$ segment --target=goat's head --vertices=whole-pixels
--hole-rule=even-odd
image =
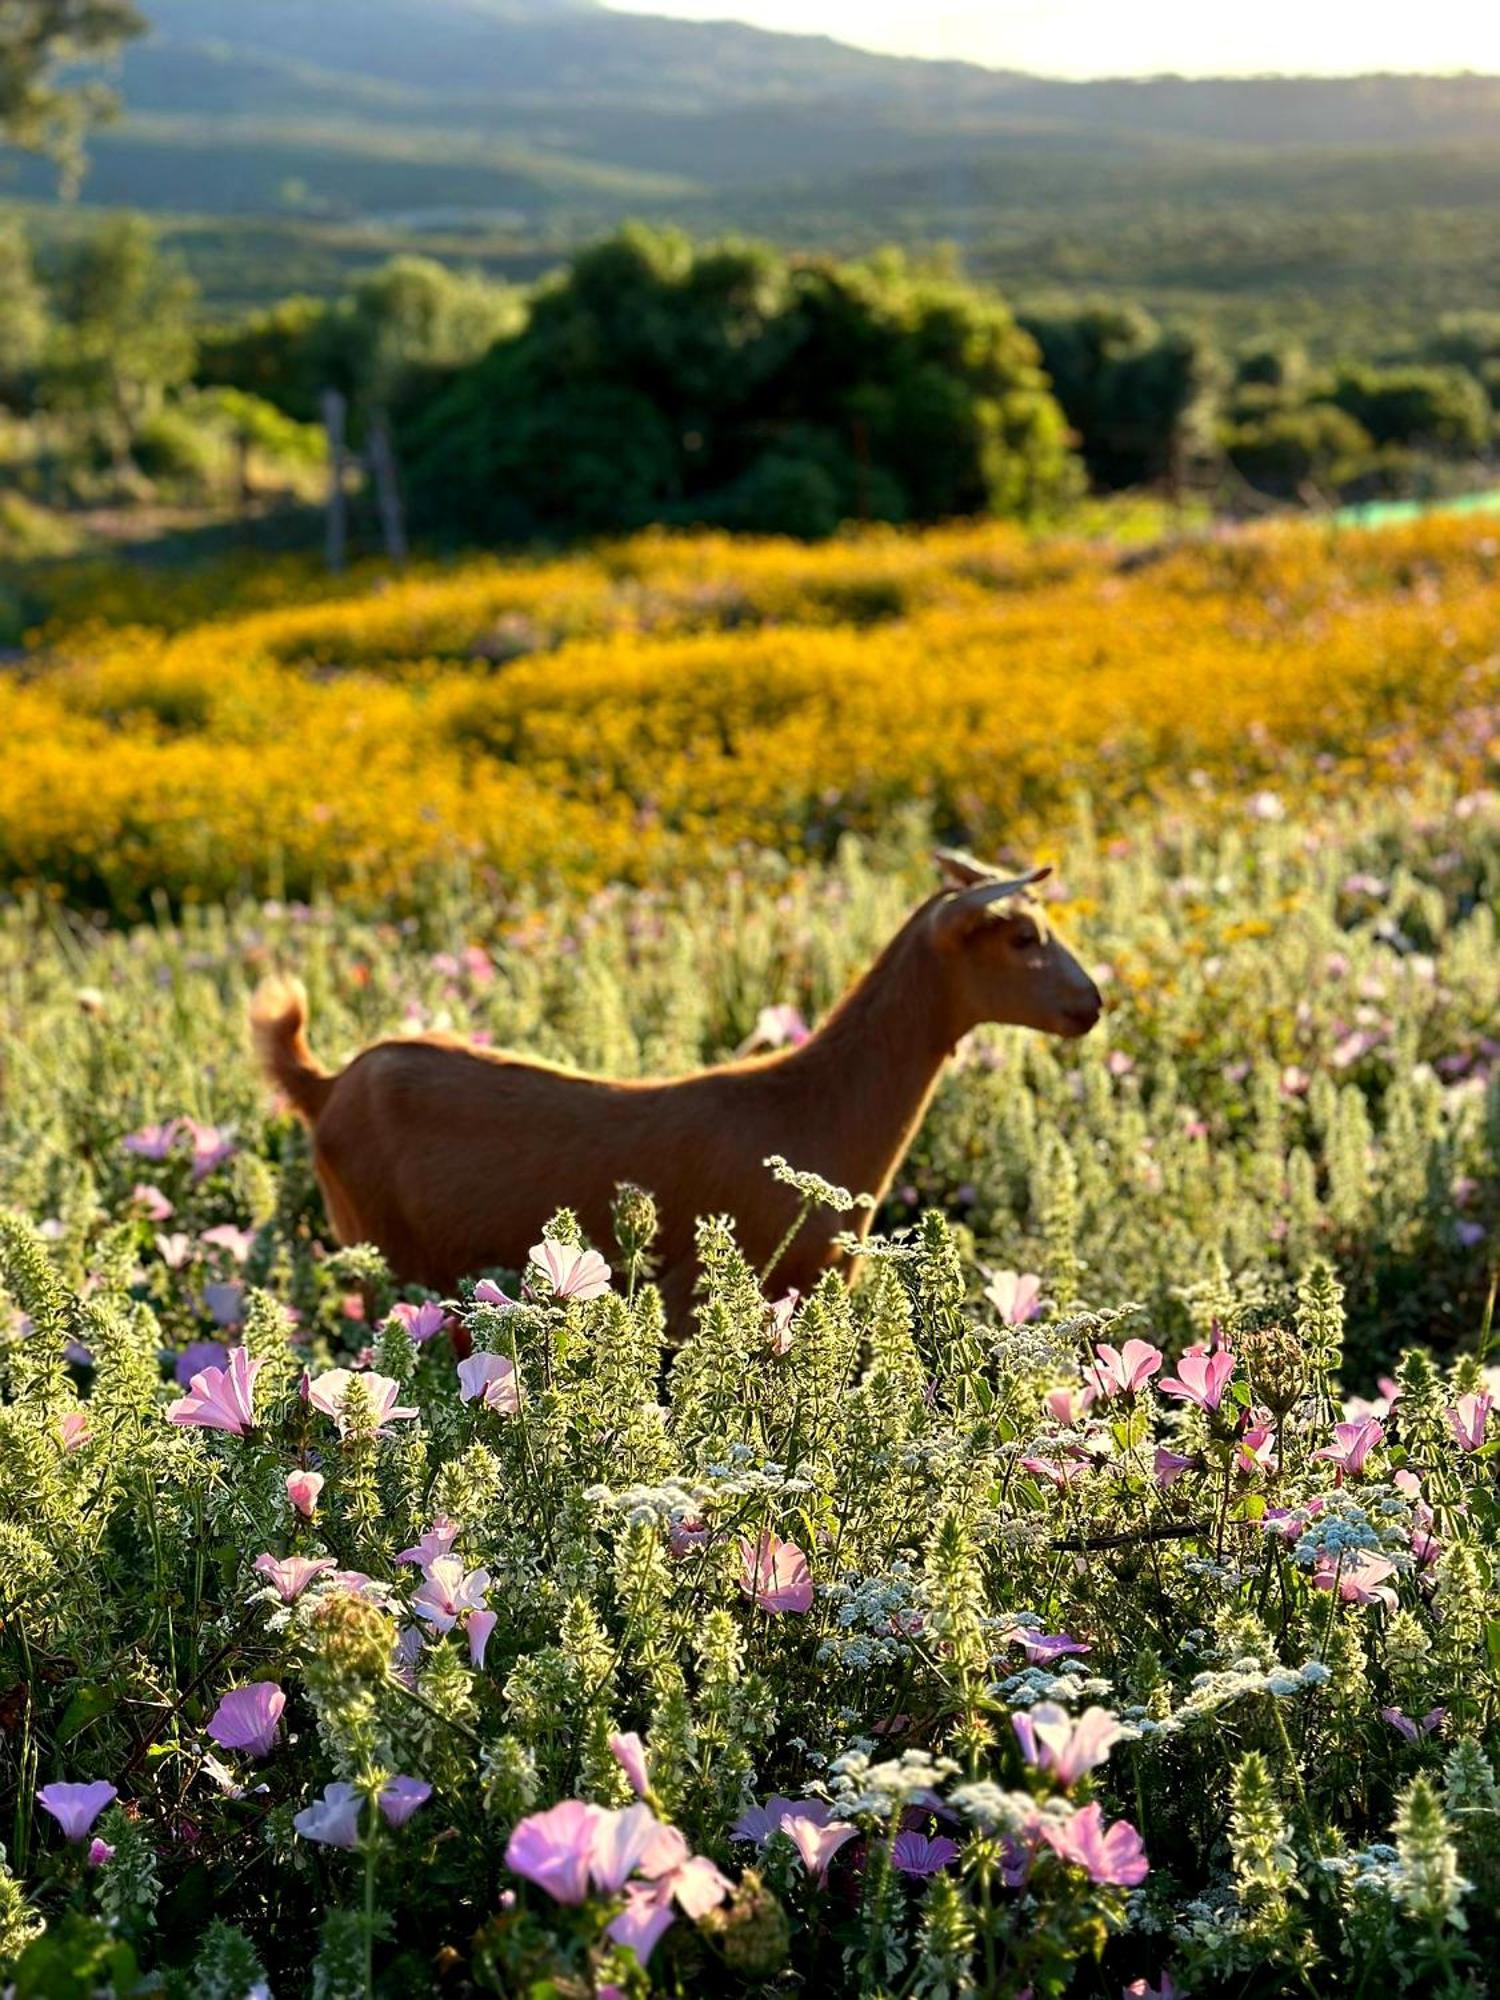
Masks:
[[[1021,1025],[1072,1039],[1094,1028],[1102,1010],[1102,999],[1092,979],[1058,937],[1029,890],[1052,872],[1044,867],[1010,879],[960,853],[941,849],[935,857],[948,887],[931,903],[933,933],[951,989],[956,1023],[960,1030],[987,1021]]]

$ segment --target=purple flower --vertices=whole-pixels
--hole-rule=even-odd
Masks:
[[[932,1877],[957,1859],[959,1851],[956,1843],[944,1836],[930,1838],[920,1833],[907,1831],[898,1835],[892,1846],[892,1864],[898,1872],[920,1878]]]
[[[389,1319],[404,1326],[411,1339],[418,1345],[425,1344],[442,1331],[447,1323],[447,1317],[441,1304],[435,1301],[426,1301],[419,1305],[398,1301],[391,1309]]]
[[[596,1251],[558,1243],[546,1237],[529,1252],[530,1263],[540,1269],[548,1280],[553,1298],[560,1302],[574,1299],[589,1300],[600,1296],[609,1289],[611,1269]]]
[[[592,1882],[603,1894],[617,1894],[636,1871],[653,1879],[670,1873],[689,1859],[689,1848],[680,1831],[659,1821],[648,1805],[638,1802],[622,1810],[601,1810],[593,1830],[590,1867]]]
[[[90,1843],[87,1858],[89,1866],[95,1868],[102,1866],[114,1857],[116,1848],[101,1838],[96,1836]]]
[[[224,1695],[207,1726],[208,1733],[224,1748],[246,1750],[253,1758],[268,1754],[275,1742],[286,1701],[285,1693],[273,1682],[256,1682],[232,1689]]]
[[[1023,1646],[1028,1664],[1044,1665],[1067,1655],[1087,1655],[1092,1651],[1091,1645],[1077,1641],[1066,1634],[1045,1634],[1029,1627],[1013,1631],[1007,1635],[1009,1642]]]
[[[543,1812],[531,1815],[519,1822],[510,1837],[504,1857],[508,1868],[547,1891],[559,1904],[580,1905],[589,1893],[595,1829],[603,1815],[599,1807],[577,1800],[565,1800]]]
[[[231,1351],[226,1368],[208,1367],[191,1377],[189,1393],[172,1404],[167,1411],[168,1420],[176,1425],[219,1429],[241,1436],[254,1422],[254,1382],[263,1362],[252,1358],[242,1347]]]
[[[407,1776],[395,1776],[380,1793],[379,1804],[382,1815],[393,1828],[400,1828],[431,1796],[432,1788],[430,1784]]]
[[[1397,1708],[1387,1707],[1379,1711],[1380,1717],[1411,1743],[1415,1744],[1438,1729],[1446,1718],[1447,1711],[1446,1707],[1436,1707],[1418,1721],[1413,1721]]]
[[[1369,1417],[1357,1421],[1335,1424],[1334,1443],[1312,1453],[1313,1459],[1329,1459],[1337,1467],[1339,1480],[1346,1473],[1356,1476],[1362,1472],[1368,1453],[1384,1437],[1384,1427],[1377,1418]]]
[[[163,1124],[149,1125],[125,1137],[121,1142],[123,1150],[137,1157],[155,1162],[163,1161],[170,1155],[179,1132],[179,1122],[174,1120]]]
[[[356,1788],[348,1782],[338,1781],[326,1786],[323,1797],[294,1815],[293,1828],[305,1838],[320,1844],[353,1850],[357,1844],[362,1800]]]
[[[234,1328],[242,1323],[245,1285],[238,1279],[219,1283],[209,1283],[204,1287],[203,1300],[207,1312],[217,1325],[226,1328]]]
[[[86,1783],[58,1781],[39,1789],[36,1794],[37,1803],[56,1820],[66,1838],[75,1841],[85,1838],[101,1811],[118,1796],[116,1787],[107,1781],[95,1781]]]
[[[222,1341],[200,1340],[192,1343],[175,1358],[174,1377],[179,1386],[188,1387],[194,1375],[211,1366],[221,1370],[228,1365],[230,1350]]]
[[[762,1846],[780,1829],[782,1819],[792,1813],[825,1825],[831,1816],[831,1806],[824,1801],[786,1798],[780,1795],[771,1795],[763,1805],[752,1805],[746,1809],[730,1830],[729,1839],[750,1841]]]

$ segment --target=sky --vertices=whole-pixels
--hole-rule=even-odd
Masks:
[[[1153,74],[1353,73],[1381,70],[1445,72],[1464,69],[1500,72],[1500,5],[1491,0],[1242,0],[608,0],[627,11],[700,19],[736,19],[777,30],[820,33],[890,53],[969,59],[998,67],[1062,76]]]

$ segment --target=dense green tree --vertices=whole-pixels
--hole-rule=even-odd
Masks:
[[[81,138],[89,122],[112,107],[113,97],[97,84],[59,82],[59,71],[67,65],[106,57],[145,28],[144,20],[128,0],[0,0],[0,138],[30,149],[47,152],[59,161],[67,177],[75,178],[81,162]]]
[[[141,217],[111,217],[68,249],[54,287],[56,318],[44,366],[44,394],[52,407],[88,414],[102,425],[117,456],[123,457],[138,426],[159,407],[163,394],[191,377],[195,354],[193,315],[197,289],[181,267],[160,252],[154,233]]]
[[[1357,367],[1340,370],[1327,393],[1328,400],[1357,420],[1378,444],[1421,448],[1448,455],[1482,451],[1491,441],[1493,418],[1488,399],[1478,382],[1460,367],[1404,366],[1392,368]]]
[[[326,301],[296,294],[232,324],[206,327],[200,335],[195,378],[201,386],[242,392],[275,404],[283,413],[302,423],[317,421],[319,394],[325,383],[326,323],[335,309]]]
[[[734,243],[697,249],[683,235],[631,228],[579,255],[564,276],[539,292],[525,328],[497,342],[484,359],[408,396],[401,417],[403,457],[417,521],[431,532],[501,537],[624,529],[653,520],[717,522],[742,528],[823,534],[848,517],[929,520],[982,510],[1016,514],[1047,507],[1077,488],[1062,416],[1043,380],[1035,347],[1001,303],[951,282],[919,275],[893,255],[862,265],[789,261],[763,246]]]
[[[1310,486],[1322,493],[1334,491],[1367,470],[1375,459],[1375,446],[1367,430],[1344,410],[1327,403],[1273,406],[1226,429],[1224,443],[1231,465],[1247,480],[1266,491],[1290,498],[1301,497]]]
[[[1076,434],[1094,483],[1111,490],[1175,477],[1189,460],[1211,451],[1213,409],[1224,371],[1220,355],[1204,337],[1190,331],[1164,331],[1151,316],[1135,306],[1093,306],[1073,315],[1027,319],[1023,322],[1036,339],[1054,391]]]

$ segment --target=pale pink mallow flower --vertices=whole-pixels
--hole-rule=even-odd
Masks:
[[[1278,1461],[1274,1450],[1275,1432],[1268,1423],[1259,1422],[1248,1426],[1241,1434],[1236,1444],[1235,1465],[1241,1473],[1250,1476],[1262,1471],[1270,1472],[1276,1469]]]
[[[599,1297],[609,1289],[611,1274],[609,1266],[598,1252],[545,1238],[529,1252],[529,1261],[546,1276],[554,1299],[560,1302],[572,1300],[586,1301]]]
[[[1229,1349],[1221,1347],[1210,1353],[1184,1353],[1178,1364],[1178,1375],[1164,1379],[1159,1383],[1160,1393],[1191,1403],[1209,1413],[1217,1412],[1236,1365],[1235,1357]]]
[[[473,1296],[475,1303],[503,1309],[515,1309],[519,1302],[513,1299],[491,1280],[484,1279],[477,1282],[474,1288]]]
[[[1044,1404],[1055,1423],[1065,1428],[1073,1428],[1078,1424],[1084,1411],[1095,1398],[1097,1392],[1091,1388],[1081,1393],[1075,1388],[1063,1386],[1048,1391],[1044,1399]]]
[[[393,1379],[371,1372],[355,1375],[342,1367],[324,1372],[310,1384],[308,1400],[312,1406],[333,1419],[341,1437],[346,1435],[349,1427],[343,1410],[350,1386],[357,1378],[363,1386],[374,1415],[376,1436],[388,1435],[384,1427],[395,1420],[417,1418],[421,1412],[415,1407],[397,1406],[400,1384]]]
[[[486,1609],[470,1613],[465,1624],[465,1635],[468,1645],[471,1664],[477,1669],[482,1669],[488,1643],[498,1623],[498,1614]]]
[[[983,1295],[995,1308],[1002,1322],[1009,1325],[1020,1325],[1035,1320],[1041,1313],[1041,1279],[1035,1272],[1018,1273],[1012,1270],[997,1270],[992,1273]]]
[[[1020,1628],[1007,1635],[1009,1642],[1023,1647],[1028,1663],[1034,1665],[1046,1665],[1059,1658],[1071,1655],[1088,1655],[1092,1650],[1091,1645],[1077,1641],[1067,1634],[1046,1634],[1031,1628]]]
[[[1160,1349],[1145,1340],[1133,1339],[1125,1341],[1123,1349],[1116,1349],[1111,1343],[1095,1343],[1096,1361],[1085,1372],[1085,1377],[1101,1398],[1135,1395],[1162,1366],[1164,1357]]]
[[[1138,1886],[1149,1872],[1149,1863],[1141,1836],[1134,1826],[1122,1819],[1106,1827],[1100,1805],[1096,1801],[1076,1811],[1067,1822],[1045,1819],[1039,1822],[1042,1837],[1061,1859],[1084,1870],[1096,1884],[1126,1887]]]
[[[1332,1591],[1336,1588],[1340,1601],[1362,1605],[1383,1604],[1390,1610],[1397,1609],[1398,1597],[1387,1580],[1396,1574],[1396,1565],[1388,1559],[1364,1552],[1344,1556],[1341,1566],[1325,1556],[1310,1579],[1315,1588]]]
[[[416,1564],[425,1569],[438,1558],[451,1554],[459,1532],[458,1524],[440,1513],[414,1546],[400,1551],[395,1560],[401,1564]]]
[[[489,1573],[482,1568],[466,1573],[460,1558],[441,1555],[427,1566],[424,1581],[413,1595],[411,1609],[444,1633],[450,1632],[460,1619],[485,1609],[484,1594],[490,1583]]]
[[[393,1828],[400,1828],[431,1798],[432,1789],[431,1784],[406,1776],[397,1776],[392,1778],[379,1795],[379,1807],[382,1815]]]
[[[823,1882],[833,1858],[842,1847],[858,1835],[858,1827],[848,1823],[830,1823],[799,1810],[783,1814],[778,1830],[791,1839],[809,1874]]]
[[[1153,1471],[1156,1483],[1164,1488],[1171,1485],[1198,1462],[1194,1455],[1177,1453],[1164,1446],[1158,1446],[1154,1454]]]
[[[255,1243],[257,1233],[241,1229],[231,1224],[221,1224],[202,1232],[200,1239],[202,1243],[225,1251],[234,1263],[242,1265],[247,1261]]]
[[[756,1049],[777,1049],[783,1047],[801,1047],[810,1037],[810,1030],[800,1010],[792,1003],[778,1003],[761,1008],[751,1035],[741,1047],[741,1053]]]
[[[1086,1468],[1083,1461],[1058,1462],[1030,1453],[1019,1460],[1022,1468],[1037,1477],[1045,1479],[1060,1491],[1066,1491],[1082,1477]]]
[[[233,1135],[228,1130],[199,1122],[190,1118],[179,1120],[179,1129],[190,1139],[192,1150],[192,1177],[195,1183],[205,1179],[232,1156],[237,1149]]]
[[[1160,1985],[1153,1986],[1143,1977],[1128,1984],[1123,1990],[1123,2000],[1179,2000],[1179,1991],[1169,1972],[1163,1971],[1160,1977]]]
[[[1487,1426],[1493,1402],[1492,1394],[1471,1392],[1459,1397],[1455,1405],[1445,1413],[1458,1445],[1466,1452],[1478,1451],[1484,1445]]]
[[[278,1559],[267,1552],[257,1557],[252,1567],[256,1573],[265,1576],[285,1605],[293,1603],[319,1574],[335,1569],[334,1559],[326,1556],[317,1558],[294,1556]]]
[[[1012,1725],[1027,1762],[1051,1775],[1063,1788],[1073,1785],[1085,1772],[1107,1760],[1112,1747],[1125,1731],[1118,1719],[1101,1708],[1091,1705],[1076,1722],[1059,1704],[1046,1702],[1012,1715]]]
[[[225,1694],[207,1725],[207,1732],[222,1748],[243,1750],[253,1757],[267,1756],[275,1743],[286,1702],[285,1693],[273,1682],[257,1682],[238,1687]]]
[[[892,1845],[891,1856],[892,1865],[898,1872],[920,1879],[926,1879],[941,1872],[958,1858],[959,1850],[957,1844],[945,1836],[928,1837],[918,1832],[909,1831],[899,1834]]]
[[[295,1815],[292,1824],[297,1833],[316,1843],[351,1850],[357,1846],[363,1801],[355,1786],[345,1781],[336,1781],[327,1786],[322,1797]]]
[[[793,1341],[793,1320],[802,1294],[794,1287],[768,1306],[767,1310],[771,1353],[782,1358],[791,1352]]]
[[[646,1966],[658,1942],[675,1920],[671,1889],[664,1881],[647,1884],[632,1883],[626,1893],[624,1906],[606,1927],[605,1936],[614,1944],[633,1953],[641,1967]]]
[[[59,1434],[63,1452],[71,1453],[81,1448],[92,1436],[87,1410],[75,1409],[64,1414],[59,1423]]]
[[[161,1190],[153,1184],[135,1183],[131,1193],[131,1204],[141,1210],[147,1220],[158,1223],[168,1221],[174,1213],[174,1206]]]
[[[581,1905],[589,1894],[595,1830],[604,1815],[599,1807],[572,1798],[521,1820],[511,1834],[505,1853],[506,1867],[545,1890],[560,1904]]]
[[[446,1314],[441,1304],[435,1301],[427,1301],[420,1304],[396,1302],[387,1318],[392,1322],[402,1325],[415,1344],[423,1345],[443,1331],[448,1322]]]
[[[688,1861],[690,1852],[682,1832],[659,1821],[648,1805],[639,1802],[621,1810],[601,1810],[594,1829],[590,1865],[592,1883],[604,1894],[618,1894],[632,1875],[638,1873],[653,1879],[668,1875]]]
[[[289,1503],[298,1514],[306,1519],[311,1519],[316,1509],[318,1499],[325,1482],[324,1476],[316,1471],[297,1469],[286,1476],[286,1492]]]
[[[99,1868],[115,1857],[116,1848],[100,1837],[96,1837],[91,1840],[87,1857],[88,1865],[93,1868]]]
[[[153,1235],[153,1245],[159,1257],[169,1270],[179,1271],[188,1261],[192,1253],[193,1241],[189,1234],[180,1232],[169,1234],[158,1232]]]
[[[1409,1743],[1416,1744],[1436,1731],[1446,1718],[1447,1708],[1439,1706],[1433,1709],[1419,1720],[1410,1719],[1401,1711],[1393,1707],[1382,1708],[1379,1712],[1380,1717],[1406,1739]]]
[[[155,1162],[163,1161],[169,1157],[178,1137],[179,1121],[173,1120],[162,1124],[148,1125],[126,1136],[121,1142],[123,1150],[135,1157]]]
[[[739,1588],[767,1613],[805,1613],[813,1604],[813,1586],[805,1554],[797,1545],[767,1531],[756,1545],[742,1538],[739,1546],[742,1566]]]
[[[1312,1458],[1330,1460],[1336,1465],[1339,1482],[1346,1474],[1356,1476],[1361,1473],[1370,1450],[1384,1438],[1384,1427],[1377,1418],[1367,1417],[1354,1422],[1343,1422],[1334,1426],[1334,1443],[1313,1452]]]
[[[517,1414],[521,1401],[519,1380],[513,1362],[502,1356],[486,1352],[475,1352],[457,1364],[461,1402],[480,1400],[487,1407],[503,1414]]]
[[[649,1793],[650,1783],[646,1747],[637,1732],[618,1732],[610,1735],[608,1742],[611,1753],[621,1768],[636,1795],[642,1799]]]
[[[240,1347],[230,1352],[225,1368],[207,1367],[192,1377],[188,1394],[171,1404],[166,1415],[172,1424],[222,1430],[240,1436],[255,1423],[254,1383],[263,1363]]]
[[[85,1783],[58,1781],[41,1788],[35,1793],[38,1804],[55,1819],[68,1840],[79,1841],[86,1837],[99,1815],[118,1795],[115,1785],[103,1780]]]

